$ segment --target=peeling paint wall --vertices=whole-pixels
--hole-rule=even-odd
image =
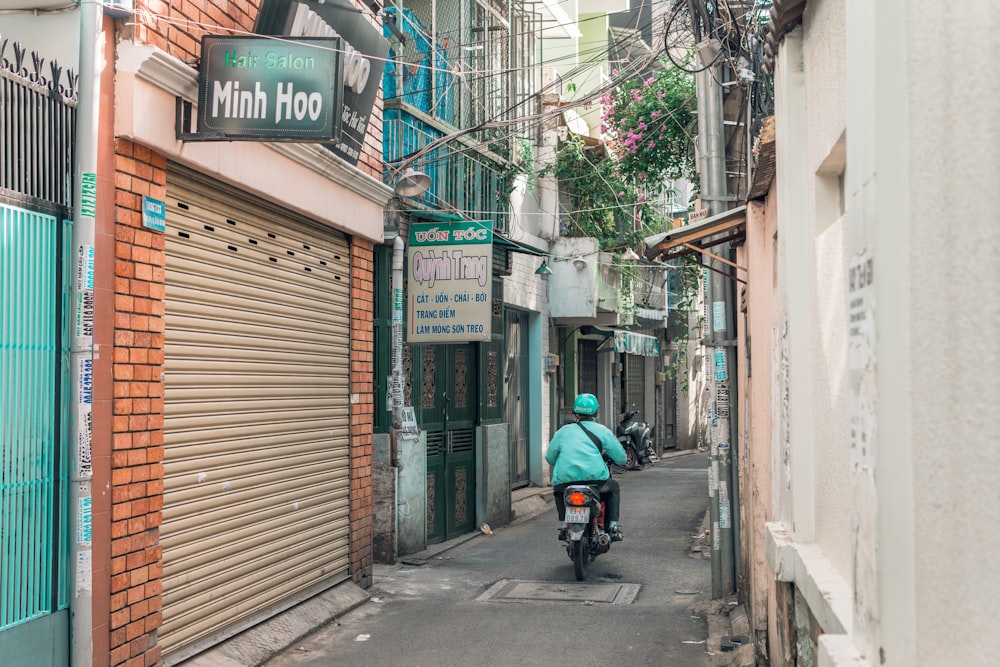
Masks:
[[[418,434],[401,434],[398,445],[398,459],[396,505],[397,517],[397,537],[398,555],[402,556],[419,552],[426,548],[427,518],[427,506],[426,432],[422,431]]]
[[[764,663],[769,652],[766,636],[769,625],[769,616],[775,611],[774,576],[765,556],[765,524],[772,520],[771,460],[772,428],[773,353],[771,347],[771,335],[777,315],[774,287],[777,221],[776,201],[753,202],[748,206],[746,241],[740,251],[737,263],[747,266],[749,279],[746,287],[747,319],[741,318],[737,338],[738,343],[737,366],[742,375],[736,385],[742,389],[739,432],[743,435],[740,445],[740,471],[743,562],[748,569],[745,582],[741,582],[751,632],[756,638],[756,653],[760,662]]]

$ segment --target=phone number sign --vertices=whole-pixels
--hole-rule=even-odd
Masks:
[[[491,336],[492,304],[492,223],[488,221],[468,221],[455,223],[420,223],[411,225],[407,257],[408,305],[407,343],[487,342]]]

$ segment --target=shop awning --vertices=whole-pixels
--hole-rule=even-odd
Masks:
[[[704,250],[724,243],[741,241],[745,238],[746,206],[741,206],[693,224],[686,225],[646,239],[648,248],[645,254],[647,259],[654,260],[658,258],[665,261],[678,258],[691,253],[709,254]]]
[[[614,340],[615,350],[620,353],[622,352],[636,355],[645,356],[658,357],[660,352],[658,338],[643,334],[624,331],[614,331]]]
[[[548,256],[549,252],[522,242],[507,238],[498,234],[494,234],[494,243],[504,247],[513,252],[517,252],[537,256]]]
[[[746,206],[741,206],[693,224],[686,225],[646,239],[646,258],[652,260],[658,259],[665,261],[682,257],[697,252],[699,263],[704,263],[704,256],[743,271],[746,269],[708,250],[724,243],[742,242],[745,238],[746,226]],[[740,282],[746,282],[733,274],[731,277]]]

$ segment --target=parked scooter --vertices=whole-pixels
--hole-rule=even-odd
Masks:
[[[611,542],[611,536],[604,530],[605,504],[601,501],[600,485],[569,485],[564,491],[565,511],[565,518],[567,525],[567,552],[574,565],[574,571],[577,581],[585,580],[588,563],[598,555],[608,552]]]
[[[638,413],[635,409],[623,414],[616,430],[619,440],[628,457],[626,464],[626,469],[633,469],[640,468],[647,463],[651,465],[655,461],[659,460],[654,450],[651,435],[651,428],[646,424],[635,419]]]

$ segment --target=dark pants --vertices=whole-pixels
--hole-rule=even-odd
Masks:
[[[566,488],[572,485],[600,485],[599,493],[606,506],[605,526],[618,521],[620,506],[620,487],[617,481],[612,478],[601,481],[584,481],[562,484],[552,487],[559,520],[561,523],[565,518],[565,503],[563,495]]]

